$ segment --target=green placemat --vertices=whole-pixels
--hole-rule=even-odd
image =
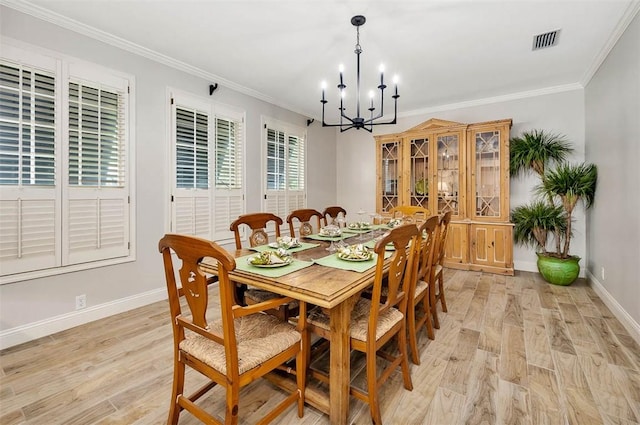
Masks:
[[[314,263],[325,266],[330,267],[358,272],[362,273],[375,266],[377,261],[377,254],[374,253],[373,258],[367,261],[357,262],[343,260],[339,258],[334,254],[315,260],[314,259]],[[388,258],[391,254],[390,252],[385,254],[385,258]]]
[[[267,277],[280,277],[307,267],[311,266],[313,262],[294,259],[292,263],[285,266],[274,268],[263,268],[254,266],[248,263],[248,258],[257,254],[251,254],[245,256],[239,257],[235,259],[236,263],[236,269],[239,270],[249,272]]]
[[[320,245],[321,244],[308,243],[302,242],[301,241],[300,246],[293,248],[288,249],[287,251],[292,253],[314,248]],[[268,245],[262,245],[254,247],[250,248],[250,249],[258,252],[262,252],[268,250],[272,250],[276,249]]]
[[[364,245],[369,248],[373,249],[374,248],[377,241],[375,239],[367,242]],[[393,244],[391,243],[390,243],[385,247],[385,251],[395,251],[395,248]]]
[[[348,232],[346,232],[343,230],[341,235],[336,237],[331,237],[325,236],[318,234],[314,234],[306,236],[305,238],[323,241],[338,241],[342,239],[348,238],[353,236],[353,234],[344,234]]]

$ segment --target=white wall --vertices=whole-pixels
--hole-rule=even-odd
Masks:
[[[224,87],[219,87],[212,97],[208,96],[208,86],[215,81],[208,81],[71,31],[4,7],[0,7],[0,42],[13,42],[24,43],[48,49],[134,75],[136,82],[136,169],[135,184],[136,188],[137,226],[136,231],[137,261],[120,265],[1,285],[0,290],[0,348],[48,334],[75,325],[157,300],[166,298],[161,258],[157,248],[158,241],[167,230],[166,226],[169,209],[168,165],[167,110],[166,98],[167,86],[246,110],[247,124],[246,175],[247,187],[246,212],[261,211],[261,117],[265,116],[306,128],[306,117]],[[320,209],[336,203],[335,132],[320,128],[316,122],[309,129],[307,139],[308,205]],[[75,296],[79,294],[86,294],[88,309],[75,312]]]
[[[442,108],[438,111],[426,111],[422,114],[400,118],[398,125],[377,127],[374,134],[396,133],[406,130],[431,118],[435,118],[465,123],[471,123],[511,118],[513,122],[511,136],[520,135],[524,130],[541,129],[566,135],[573,144],[575,150],[572,160],[584,161],[584,94],[581,88],[567,90],[551,94],[528,94],[527,97],[517,98],[515,94],[510,100],[499,99],[493,100],[487,99],[485,104],[461,107],[451,106]],[[375,141],[370,133],[362,131],[351,131],[339,135],[337,143],[338,183],[337,194],[339,203],[345,207],[350,214],[361,208],[367,211],[375,211],[376,170],[375,165]],[[511,179],[511,208],[527,202],[531,199],[533,186],[539,181],[533,177]],[[586,244],[584,212],[580,209],[575,214],[574,236],[571,246],[572,253],[583,258],[581,265],[585,266]],[[537,271],[535,250],[518,246],[514,246],[514,265],[517,270]],[[403,106],[399,98],[399,109]]]
[[[636,15],[614,48],[586,87],[585,92],[587,160],[598,165],[598,184],[595,203],[588,215],[588,245],[589,259],[588,268],[595,287],[613,311],[622,311],[635,321],[635,329],[630,329],[640,341],[640,281],[638,277],[638,264],[640,260],[640,143],[638,139],[640,132],[640,15]]]

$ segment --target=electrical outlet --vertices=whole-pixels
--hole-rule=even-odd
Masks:
[[[604,282],[605,279],[605,268],[603,267],[601,267],[601,277]]]
[[[75,306],[76,310],[78,310],[86,308],[86,295],[84,294],[80,295],[77,295],[76,298],[75,302],[76,300]]]

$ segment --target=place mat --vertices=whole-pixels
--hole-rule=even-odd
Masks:
[[[287,252],[293,253],[313,248],[320,246],[320,244],[302,242],[301,241],[300,246],[293,248],[287,249]],[[275,250],[276,248],[271,247],[267,244],[268,245],[262,245],[250,248],[250,249],[258,252],[262,252],[268,250]]]
[[[245,256],[239,257],[235,259],[236,263],[236,270],[244,271],[272,278],[280,277],[285,275],[302,269],[311,266],[313,262],[294,259],[292,263],[286,266],[271,268],[263,268],[254,266],[248,263],[248,258],[257,254],[251,254]]]
[[[347,227],[342,230],[343,233],[346,233],[359,234],[371,232],[374,228],[372,225],[370,228],[366,229],[351,229]]]
[[[374,253],[372,260],[358,262],[342,260],[338,258],[335,254],[329,255],[319,259],[313,260],[314,263],[325,266],[340,269],[353,271],[362,273],[375,266],[377,261],[377,254]],[[392,253],[390,252],[385,253],[385,258],[388,258]]]
[[[376,238],[365,243],[364,245],[369,248],[372,249],[374,248],[377,241]],[[385,247],[385,251],[395,251],[395,246],[392,244],[387,244]]]
[[[338,241],[342,239],[348,238],[354,236],[351,234],[344,234],[347,233],[344,229],[341,235],[340,236],[332,237],[325,236],[318,234],[314,234],[308,235],[303,238],[305,238],[323,241]]]

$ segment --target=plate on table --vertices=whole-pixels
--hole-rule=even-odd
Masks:
[[[331,238],[337,238],[341,237],[341,230],[336,225],[332,228],[328,226],[327,227],[321,228],[318,234],[321,236]]]
[[[283,238],[278,238],[276,242],[269,243],[268,246],[272,248],[278,249],[279,248],[288,249],[300,247],[301,245],[297,239],[296,238],[286,237],[281,237]]]
[[[348,229],[353,230],[363,230],[361,231],[371,230],[371,224],[367,222],[352,222],[354,223],[350,223],[347,225]]]
[[[362,244],[361,244],[344,247],[339,249],[336,255],[339,259],[346,261],[358,262],[367,261],[373,259],[373,252]]]
[[[265,251],[251,257],[247,258],[247,262],[251,265],[256,267],[265,268],[273,268],[282,267],[290,264],[293,262],[293,258],[290,256],[283,255],[282,252],[269,251]]]

